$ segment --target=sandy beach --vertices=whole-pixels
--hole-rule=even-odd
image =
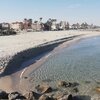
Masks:
[[[84,31],[74,30],[71,30],[67,31],[60,31],[56,32],[58,31],[41,32],[33,32],[25,33],[21,33],[17,35],[11,36],[1,36],[0,39],[0,66],[2,67],[3,63],[2,65],[2,58],[8,58],[6,57],[11,58],[13,56],[18,53],[22,52],[24,50],[28,50],[26,49],[37,47],[39,45],[52,41],[59,39],[65,38],[68,37],[80,35],[81,36],[76,39],[77,40],[84,38],[93,36],[97,36],[100,35],[100,32],[94,31]],[[14,84],[12,85],[13,82],[16,83],[17,78],[18,78],[19,82],[20,76],[22,77],[24,75],[28,74],[31,70],[33,67],[32,65],[31,67],[28,67],[28,71],[26,67],[26,69],[20,70],[12,75],[8,76],[7,76],[0,78],[0,89],[2,89],[8,92],[11,92],[16,90],[16,87],[18,88],[18,86],[15,85],[15,88],[13,89]],[[7,62],[6,60],[6,66],[7,64],[10,60],[10,59],[9,59]],[[71,44],[71,40],[68,44],[68,45]],[[7,83],[6,85],[6,81],[8,81]],[[26,74],[24,74],[25,72]],[[74,44],[74,41],[73,42]]]
[[[35,47],[41,44],[52,41],[54,40],[63,38],[77,35],[84,35],[82,34],[87,35],[96,35],[100,33],[100,32],[92,31],[81,31],[73,30],[69,30],[67,31],[57,31],[41,32],[33,32],[25,33],[21,33],[17,35],[9,36],[0,36],[0,58],[3,57],[13,55],[17,53],[30,48]]]

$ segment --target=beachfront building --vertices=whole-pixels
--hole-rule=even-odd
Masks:
[[[10,29],[10,24],[8,23],[1,23],[1,28],[5,30],[6,29]]]
[[[20,31],[23,30],[23,23],[21,22],[14,22],[10,24],[10,28],[16,31]]]
[[[73,29],[77,29],[77,25],[75,24],[74,24],[70,27]]]
[[[88,25],[89,26],[86,22],[81,24],[81,29],[88,29]]]
[[[80,29],[81,27],[82,26],[78,23],[74,24],[72,24],[71,29]]]
[[[67,29],[65,30],[68,30],[70,29],[70,25],[68,21],[65,28]]]
[[[57,30],[57,22],[56,24],[57,20],[56,19],[52,19],[51,22],[51,31],[53,31]]]
[[[32,30],[35,31],[42,31],[43,30],[43,26],[40,22],[36,21],[35,20],[33,24],[32,22]]]
[[[32,19],[27,19],[25,18],[23,22],[23,29],[27,31],[30,29],[32,29]]]
[[[61,21],[59,24],[59,30],[64,30],[69,29],[69,23],[66,23],[66,21]]]

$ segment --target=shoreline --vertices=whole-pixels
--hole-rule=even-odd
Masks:
[[[29,68],[28,65],[26,69],[24,69],[25,71],[24,72],[21,70],[23,72],[23,74],[19,71],[17,73],[15,73],[10,76],[3,77],[3,80],[5,80],[5,83],[7,81],[7,78],[9,80],[8,83],[10,84],[10,89],[8,91],[13,91],[13,88],[12,87],[14,84],[16,84],[16,81],[14,82],[14,84],[12,84],[12,80],[16,77],[17,79],[22,74],[22,76],[24,75],[27,68],[29,68],[31,70],[31,68]],[[84,39],[84,38],[92,37],[92,36],[97,36],[100,35],[98,31],[98,34],[87,34],[87,35],[83,35],[78,37],[78,38],[76,38],[76,41],[79,41],[80,39]],[[72,43],[75,43],[75,40],[72,40],[72,41],[67,41],[67,45],[69,45],[70,46]],[[66,43],[66,42],[63,42]],[[60,45],[61,46],[62,44]],[[71,42],[73,42],[71,43]],[[19,75],[19,74],[21,74]],[[68,37],[67,38],[68,38]],[[56,49],[56,48],[55,49]],[[48,57],[49,57],[49,56]],[[39,60],[38,61],[39,61]],[[29,71],[30,72],[30,71]],[[26,75],[25,75],[26,76]],[[1,79],[0,80],[1,80]],[[5,79],[6,79],[6,80]],[[4,85],[4,84],[3,84]],[[2,86],[1,86],[2,87]],[[18,87],[18,86],[17,87]],[[12,89],[12,90],[11,90]]]
[[[30,65],[28,66],[30,67],[25,67],[27,68],[22,71],[20,79],[21,81],[22,78],[22,83],[21,82],[20,80],[20,84],[21,89],[23,85],[21,85],[24,83],[26,82],[26,84],[23,89],[22,88],[22,92],[24,91],[24,93],[28,91],[31,91],[32,84],[29,82],[27,81],[30,81],[26,79],[30,76],[27,76],[34,71],[34,72],[44,63],[45,63],[48,58],[53,55],[59,54],[59,51],[64,48],[71,46],[73,44],[75,44],[80,41],[87,38],[90,38],[98,36],[99,35],[95,35],[89,36],[91,35],[88,36],[85,35],[77,37],[70,41],[67,41],[61,44],[52,51],[51,52],[44,56],[39,60],[35,63]],[[25,86],[27,86],[28,83],[29,87],[26,87]],[[26,88],[26,91],[25,89]]]
[[[53,49],[64,42],[72,40],[74,38],[80,36],[78,35],[74,36],[73,36],[65,38],[58,39],[53,41],[47,42],[43,44],[41,44],[36,47],[30,48],[20,52],[13,56],[12,57],[8,62],[8,63],[3,73],[1,73],[1,77],[13,74],[14,73],[17,71],[21,70],[21,68],[19,67],[19,68],[17,67],[19,66],[21,66],[22,63],[32,58],[32,57],[36,58],[36,57],[40,56],[40,55],[53,50]],[[13,67],[14,65],[15,67],[16,68]],[[16,70],[18,69],[19,69],[20,70]]]
[[[73,30],[75,31],[69,30],[71,31],[60,31],[56,32],[58,31],[44,32],[37,32],[36,34],[36,31],[33,35],[33,33],[19,34],[15,36],[0,37],[0,41],[3,41],[1,42],[0,43],[0,48],[1,46],[0,51],[0,75],[3,72],[6,67],[8,67],[10,62],[12,63],[13,62],[12,58],[13,60],[17,54],[18,55],[21,53],[26,51],[30,49],[30,53],[31,52],[34,52],[32,51],[31,51],[32,47],[34,49],[40,47],[38,46],[43,46],[43,44],[45,45],[50,43],[51,42],[52,44],[57,41],[60,41],[62,38],[62,40],[67,38],[81,35],[96,35],[97,33],[97,36],[100,32],[94,31],[83,31],[75,30],[77,31]],[[22,54],[23,58],[21,59],[25,58],[24,54],[23,56]],[[11,66],[15,65],[14,63],[13,65],[9,65]],[[39,36],[40,34],[40,38]],[[49,36],[50,34],[50,38]],[[35,37],[36,35],[36,39]],[[21,62],[23,62],[22,60]],[[28,38],[30,39],[27,39]],[[12,42],[14,43],[11,43]]]
[[[28,61],[27,60],[32,58],[32,52],[34,56],[33,60],[34,58],[33,62],[31,63],[35,63],[34,60],[38,59],[36,60],[38,60],[43,56],[47,53],[51,51],[59,45],[65,42],[65,41],[69,41],[73,39],[74,37],[78,37],[76,36],[71,36],[73,37],[69,37],[57,40],[52,41],[41,45],[37,46],[37,48],[31,48],[33,49],[31,50],[36,49],[34,54],[32,51],[28,56],[29,56],[29,58],[24,58],[23,61],[17,58],[19,58],[24,56],[22,55],[26,56],[25,55],[27,56],[26,54],[30,52],[31,49],[23,51],[24,52],[19,53],[18,57],[16,57],[16,54],[15,57],[15,59],[11,60],[12,64],[9,64],[13,66],[9,66],[5,69],[5,70],[3,74],[1,74],[0,83],[0,88],[7,91],[7,92],[11,92],[16,90],[19,91],[21,90],[18,89],[19,85],[18,86],[20,75],[25,68],[26,67],[27,69],[28,65],[27,67],[26,65],[21,67],[22,62]],[[6,83],[7,80],[8,84],[6,85],[3,84]],[[14,65],[16,62],[17,59],[17,65],[15,65],[15,66]],[[15,67],[14,70],[12,67],[14,66]],[[12,62],[13,60],[14,62],[14,63]],[[17,67],[20,66],[19,68]],[[40,55],[40,58],[39,57]]]

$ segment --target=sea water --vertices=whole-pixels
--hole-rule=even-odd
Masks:
[[[36,71],[30,74],[30,77],[32,77],[35,85],[40,84],[43,82],[46,82],[52,86],[56,87],[58,81],[65,80],[63,81],[70,82],[75,82],[79,83],[78,90],[79,88],[79,93],[77,94],[86,95],[92,95],[90,96],[100,95],[100,94],[97,94],[95,90],[96,87],[100,87],[100,37],[90,37],[92,38],[88,38],[80,40],[78,43],[73,44],[68,47],[63,48],[60,52],[55,55],[50,56],[46,61],[46,62],[41,65]]]

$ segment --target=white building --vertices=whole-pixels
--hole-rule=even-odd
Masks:
[[[1,24],[3,29],[10,29],[10,24],[8,23],[3,23]]]
[[[41,24],[37,22],[38,23],[33,23],[32,26],[32,30],[35,31],[41,31],[42,29],[42,25]]]
[[[15,22],[10,24],[10,28],[16,30],[14,31],[19,31],[23,29],[23,23],[21,22]]]

